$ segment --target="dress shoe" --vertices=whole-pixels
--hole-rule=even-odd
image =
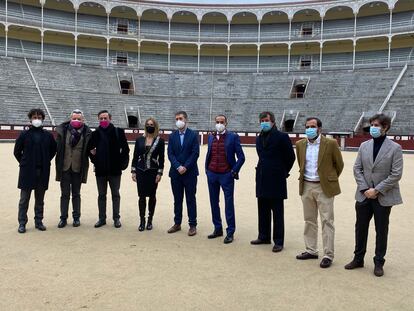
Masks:
[[[73,222],[73,227],[79,227],[80,225],[80,220],[78,219],[74,219]]]
[[[18,232],[21,233],[25,233],[26,231],[26,226],[22,224],[20,224],[18,228]]]
[[[364,261],[356,261],[355,259],[353,260],[344,267],[346,270],[350,270],[358,268],[360,268],[364,267]]]
[[[173,233],[177,232],[181,230],[181,225],[177,224],[174,224],[167,232],[171,234],[172,233]]]
[[[226,235],[226,237],[225,237],[223,242],[224,244],[228,244],[232,243],[234,239],[233,235]]]
[[[138,231],[142,232],[143,231],[145,230],[145,218],[141,218],[139,228],[138,226]]]
[[[215,231],[206,238],[211,239],[212,239],[223,236],[223,230],[213,230]]]
[[[39,222],[35,224],[35,228],[41,231],[46,231],[46,228],[42,222]]]
[[[384,274],[383,265],[381,264],[377,264],[376,262],[374,270],[374,275],[378,277],[382,277]]]
[[[65,220],[60,220],[60,222],[58,224],[58,228],[63,228],[67,225],[67,221]]]
[[[122,225],[119,219],[115,219],[117,220],[114,220],[114,227],[117,228],[121,228]]]
[[[320,263],[320,267],[323,268],[327,268],[331,266],[332,262],[333,261],[329,258],[324,257],[321,261]]]
[[[271,242],[266,240],[256,239],[257,240],[253,240],[249,243],[252,245],[256,245],[267,244],[271,244]]]
[[[95,223],[94,227],[97,228],[101,227],[105,225],[106,225],[106,220],[100,220],[102,219],[98,220],[99,221]]]
[[[314,255],[307,252],[304,252],[296,256],[296,259],[300,260],[317,259],[318,259],[318,255]]]
[[[279,245],[274,245],[273,250],[272,248],[272,252],[276,252],[274,253],[281,252],[283,250],[283,246]]]
[[[147,230],[152,230],[153,229],[152,220],[153,219],[148,218],[146,229]]]
[[[194,226],[190,226],[189,230],[188,231],[188,236],[195,236],[197,232],[196,227]]]

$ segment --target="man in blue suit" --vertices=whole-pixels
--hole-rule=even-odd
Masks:
[[[238,178],[238,174],[245,161],[245,157],[241,146],[239,136],[235,133],[226,130],[227,122],[226,116],[222,115],[217,115],[215,119],[216,125],[216,132],[208,136],[208,149],[205,164],[205,168],[207,176],[213,224],[214,224],[214,232],[207,237],[211,239],[223,236],[222,220],[221,219],[219,202],[220,186],[223,190],[225,199],[225,213],[227,225],[226,234],[224,241],[225,244],[231,243],[233,240],[235,229],[234,196],[234,180]]]
[[[197,177],[199,174],[197,163],[200,148],[199,146],[198,133],[188,128],[187,123],[188,117],[186,111],[180,111],[175,114],[176,126],[179,129],[170,134],[168,145],[168,157],[171,163],[171,167],[169,173],[171,180],[171,185],[174,198],[174,225],[168,231],[168,233],[174,233],[181,230],[182,215],[184,192],[186,199],[187,210],[190,228],[187,235],[192,236],[196,235],[197,218],[196,197]]]

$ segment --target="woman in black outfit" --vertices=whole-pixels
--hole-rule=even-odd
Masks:
[[[145,225],[146,197],[149,197],[148,208],[149,212],[146,230],[152,230],[152,223],[156,202],[156,192],[159,181],[160,182],[163,172],[164,165],[165,143],[163,139],[159,135],[159,126],[157,121],[153,117],[146,120],[144,128],[145,132],[144,136],[138,137],[135,143],[135,149],[131,167],[132,177],[133,181],[137,182],[137,186],[139,199],[138,205],[139,205],[140,224],[138,228],[139,231],[144,231]]]

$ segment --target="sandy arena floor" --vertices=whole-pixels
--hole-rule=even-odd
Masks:
[[[28,231],[23,235],[17,233],[17,206],[20,192],[17,188],[18,165],[12,155],[13,144],[0,144],[0,185],[2,192],[0,227],[0,310],[246,310],[414,310],[414,250],[413,246],[414,192],[414,155],[405,155],[404,177],[401,183],[405,204],[394,208],[391,214],[388,252],[384,278],[378,278],[373,275],[374,232],[371,228],[365,268],[347,272],[343,267],[353,257],[355,215],[353,198],[355,186],[352,174],[352,167],[356,153],[344,152],[345,168],[340,180],[343,192],[336,200],[336,257],[332,267],[325,270],[319,269],[319,260],[300,262],[294,256],[303,250],[303,221],[301,201],[298,195],[298,169],[295,163],[289,182],[289,198],[285,203],[286,238],[284,251],[278,254],[271,253],[271,245],[251,246],[248,241],[257,237],[257,213],[254,189],[254,169],[257,158],[254,148],[244,148],[247,159],[236,187],[236,214],[237,228],[234,244],[224,245],[222,239],[210,240],[206,238],[212,228],[205,173],[200,175],[198,190],[198,234],[194,237],[187,237],[185,223],[181,232],[171,235],[165,233],[173,221],[172,195],[168,176],[164,176],[160,185],[153,231],[137,232],[137,192],[128,172],[124,174],[121,187],[121,229],[115,229],[110,220],[107,226],[97,229],[93,227],[97,219],[97,193],[94,175],[90,173],[88,183],[82,189],[82,225],[78,228],[68,227],[58,230],[60,190],[52,167],[50,187],[45,200],[45,224],[49,230],[42,232],[33,229],[33,201],[30,205]],[[203,167],[206,150],[203,146],[198,166]],[[107,213],[111,216],[111,204]]]

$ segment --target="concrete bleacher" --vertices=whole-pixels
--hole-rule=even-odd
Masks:
[[[93,126],[97,125],[96,112],[102,109],[110,110],[117,125],[127,127],[125,109],[139,111],[142,121],[150,116],[156,117],[163,128],[173,128],[174,124],[173,114],[176,110],[183,109],[189,112],[192,127],[201,130],[213,129],[210,118],[219,113],[225,113],[229,117],[231,129],[239,131],[258,131],[257,115],[260,111],[269,109],[275,113],[278,124],[282,121],[289,119],[288,115],[298,115],[294,131],[302,132],[304,119],[310,115],[319,116],[323,121],[325,130],[352,132],[362,112],[378,110],[400,72],[402,68],[380,69],[361,69],[354,71],[328,71],[320,73],[266,73],[262,74],[240,73],[188,73],[157,71],[141,71],[117,68],[109,69],[91,66],[76,66],[58,62],[40,62],[28,60],[30,67],[53,117],[57,123],[64,121],[72,109],[77,108],[84,110],[88,122]],[[27,110],[34,106],[44,107],[23,59],[15,58],[0,58],[0,66],[5,69],[0,72],[0,96],[5,112],[0,119],[0,123],[23,123]],[[413,71],[410,67],[386,109],[397,112],[394,129],[399,132],[411,133],[413,109],[411,99],[414,95],[413,86]],[[305,79],[309,81],[304,99],[290,99],[291,88],[294,79]],[[132,77],[135,87],[135,95],[120,95],[117,75]]]

